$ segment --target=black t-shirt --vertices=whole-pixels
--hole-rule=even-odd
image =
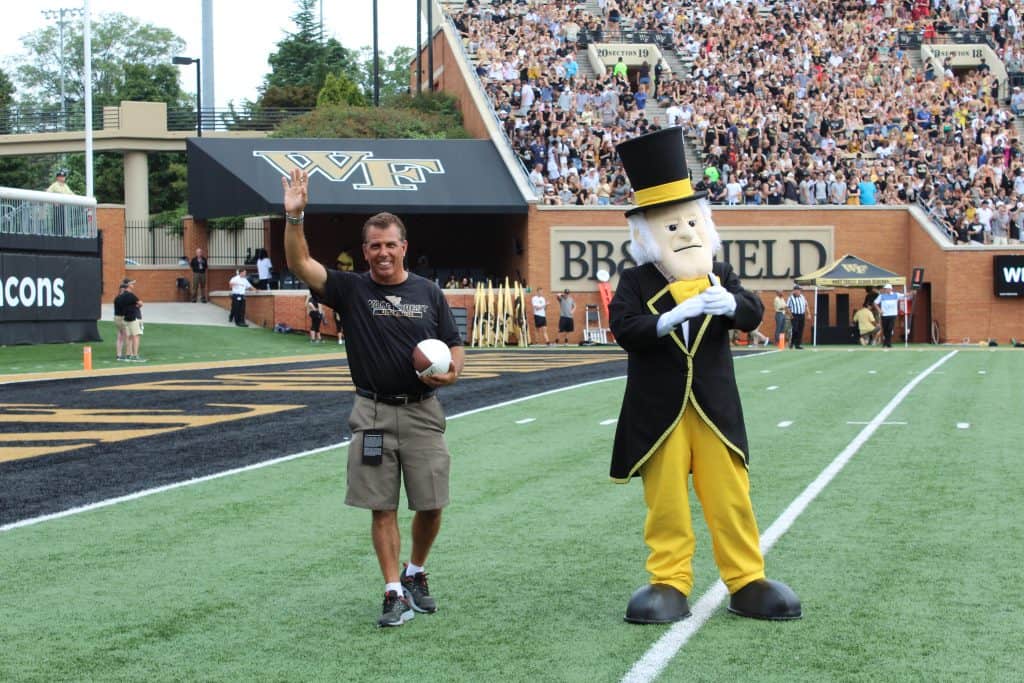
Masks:
[[[114,299],[114,316],[124,316],[126,321],[132,321],[138,319],[138,306],[139,298],[132,292],[125,290]]]
[[[191,259],[190,264],[191,270],[196,273],[205,273],[208,267],[206,258],[201,258],[195,257]]]
[[[385,394],[423,393],[429,388],[417,378],[412,363],[412,350],[417,343],[428,338],[440,339],[450,346],[463,345],[449,306],[440,288],[429,280],[411,273],[403,283],[391,286],[375,283],[368,272],[360,273],[329,270],[322,301],[339,313],[345,332],[348,359],[354,384],[358,387]]]

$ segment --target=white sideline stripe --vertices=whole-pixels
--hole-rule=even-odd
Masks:
[[[839,473],[885,420],[917,385],[937,368],[959,352],[953,350],[924,370],[901,389],[871,421],[823,471],[790,504],[761,536],[761,550],[766,554],[780,537],[788,530],[807,507]],[[637,661],[622,679],[623,683],[647,683],[655,679],[684,645],[703,625],[727,596],[727,589],[719,579],[698,601],[692,609],[692,616],[686,620],[678,622],[650,647],[643,657]]]
[[[350,439],[338,443],[242,467],[184,481],[153,488],[114,498],[108,499],[58,512],[18,521],[0,526],[0,534],[7,531],[102,508],[163,492],[281,463],[349,445]],[[447,421],[541,397],[605,382],[625,379],[625,376],[616,376],[558,388],[490,405],[449,416]],[[770,352],[761,354],[751,354],[735,357],[734,360],[761,355],[768,355]]]
[[[338,443],[253,464],[133,493],[45,515],[26,519],[0,526],[0,533],[15,529],[70,516],[135,500],[152,495],[266,467],[312,455],[349,445],[350,439]],[[450,420],[540,397],[604,382],[622,379],[626,376],[618,376],[569,386],[530,395],[453,415],[446,419]]]
[[[0,526],[0,532],[7,531],[102,508],[164,492],[237,474],[250,471],[320,453],[350,444],[350,439],[336,444],[322,447],[290,455],[208,475],[145,490],[53,513],[19,521]]]

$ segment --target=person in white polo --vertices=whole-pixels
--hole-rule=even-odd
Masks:
[[[875,299],[875,303],[879,308],[881,312],[881,319],[883,335],[883,348],[892,348],[892,338],[896,320],[899,312],[898,308],[900,300],[905,298],[905,295],[894,292],[892,284],[886,283],[881,294]]]

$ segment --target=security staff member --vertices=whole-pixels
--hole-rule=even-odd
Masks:
[[[802,344],[807,308],[807,301],[802,293],[802,289],[800,285],[794,285],[791,295],[787,300],[787,306],[791,314],[792,336],[790,347],[796,349],[803,349]]]
[[[231,310],[229,316],[229,322],[234,322],[236,326],[247,327],[245,312],[245,295],[248,290],[256,290],[247,278],[245,269],[238,269],[234,277],[229,282],[232,294]]]

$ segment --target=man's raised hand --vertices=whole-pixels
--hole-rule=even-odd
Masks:
[[[282,187],[284,192],[283,203],[284,210],[286,215],[297,216],[303,212],[308,200],[308,174],[300,169],[293,169],[288,176],[282,177]]]

